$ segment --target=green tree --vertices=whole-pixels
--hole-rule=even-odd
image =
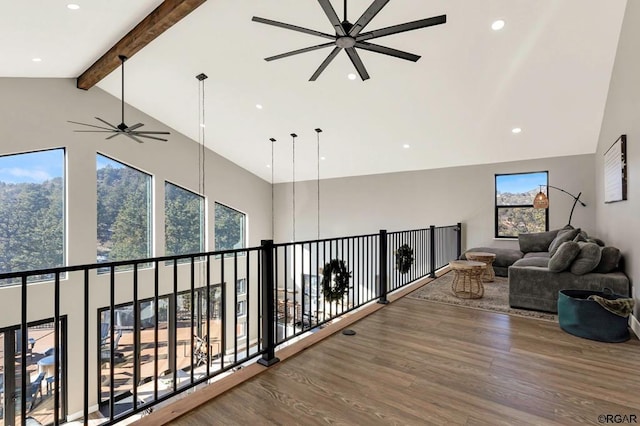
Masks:
[[[204,252],[204,205],[202,197],[169,183],[165,183],[165,253],[168,255],[174,255]]]
[[[244,247],[244,223],[245,215],[233,209],[215,202],[215,250],[225,250]]]

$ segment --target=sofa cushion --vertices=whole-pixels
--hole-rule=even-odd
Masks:
[[[572,241],[581,231],[580,227],[576,229],[563,229],[558,231],[557,235],[554,239],[550,244],[548,248],[549,253],[552,258],[556,251],[563,242]]]
[[[466,250],[466,251],[471,252],[487,252],[496,254],[496,257],[494,261],[493,266],[498,267],[508,267],[512,265],[515,261],[523,257],[523,253],[516,249],[499,248],[491,247],[477,247]],[[459,258],[463,260],[467,260],[464,252]]]
[[[603,273],[609,273],[615,271],[618,267],[621,256],[620,250],[615,247],[608,246],[601,248],[601,257],[600,261],[596,267],[592,272]]]
[[[571,272],[576,275],[583,275],[594,270],[601,260],[601,249],[596,243],[583,242],[578,243],[580,248],[579,252],[571,264],[570,269]]]
[[[531,252],[524,254],[523,258],[529,258],[533,257],[549,259],[550,257],[549,252],[545,252]]]
[[[520,249],[523,253],[534,252],[544,252],[548,251],[549,246],[556,237],[559,231],[560,230],[553,230],[548,232],[528,233],[519,234],[518,238]]]
[[[580,247],[579,243],[571,241],[566,241],[561,244],[554,254],[548,261],[548,269],[553,272],[560,272],[565,270],[571,266],[574,260],[580,252]]]
[[[515,262],[512,266],[517,266],[521,267],[526,266],[534,266],[538,267],[547,268],[550,259],[547,257],[525,257]]]

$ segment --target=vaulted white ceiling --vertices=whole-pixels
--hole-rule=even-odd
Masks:
[[[271,62],[263,61],[266,57],[328,41],[320,38],[250,21],[254,15],[333,34],[332,27],[316,0],[209,0],[126,62],[126,102],[195,140],[199,141],[197,73],[205,73],[205,143],[213,150],[270,182],[271,138],[275,138],[273,170],[276,182],[292,180],[292,133],[296,133],[295,180],[317,178],[317,127],[324,129],[320,137],[320,178],[360,175],[590,153],[595,152],[626,1],[617,0],[391,0],[364,30],[371,30],[446,13],[446,24],[376,39],[376,43],[423,56],[417,63],[360,50],[360,55],[372,79],[365,81],[346,78],[355,69],[343,51],[314,83],[307,80],[332,49],[326,48]],[[162,1],[74,0],[81,8],[72,12],[65,7],[71,1],[33,0],[5,2],[0,20],[0,76],[75,78]],[[114,72],[97,86],[120,97],[120,71]],[[348,0],[349,21],[355,22],[372,0]],[[490,24],[500,18],[507,24],[501,31],[493,31]],[[332,1],[337,13],[342,18],[342,1]],[[511,132],[516,126],[523,130],[518,135]],[[124,138],[112,143],[133,143]],[[154,142],[145,143],[152,152]],[[114,122],[120,111],[114,110]]]

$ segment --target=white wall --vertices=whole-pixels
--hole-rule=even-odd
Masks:
[[[625,270],[634,284],[640,282],[640,248],[638,244],[640,240],[640,151],[638,143],[640,136],[640,2],[630,0],[627,4],[615,62],[595,160],[596,178],[596,224],[598,231],[607,244],[620,248],[625,258]],[[628,179],[627,187],[628,193],[626,201],[608,204],[604,203],[603,153],[618,139],[621,134],[627,134],[627,157]],[[636,301],[635,318],[640,317],[640,292],[634,288],[634,296]]]
[[[595,207],[593,154],[483,165],[321,180],[320,185],[320,237],[329,237],[375,233],[382,229],[393,231],[426,227],[430,225],[443,226],[463,222],[463,249],[478,246],[517,247],[517,241],[494,240],[495,174],[545,171],[549,171],[549,184],[560,187],[573,194],[580,192],[587,208],[577,205],[573,215],[572,224],[592,234],[595,229]],[[317,238],[317,181],[296,182],[296,241]],[[275,193],[276,241],[290,241],[293,232],[292,203],[292,184],[277,184]],[[551,188],[549,195],[550,203],[550,230],[566,225],[574,199]]]
[[[125,114],[127,124],[141,122],[150,130],[171,130],[168,143],[151,141],[140,144],[122,136],[106,141],[103,134],[73,133],[82,126],[70,124],[67,120],[97,124],[96,115],[116,125],[120,120],[120,101],[98,88],[85,91],[77,89],[73,79],[32,79],[0,78],[0,155],[63,147],[66,151],[66,232],[66,265],[92,264],[96,262],[96,152],[101,153],[153,175],[153,195],[154,221],[153,256],[164,256],[164,181],[169,181],[199,193],[198,144],[137,110],[127,107]],[[214,200],[248,214],[248,246],[259,246],[260,240],[271,237],[271,184],[206,149],[205,194],[207,198],[207,249],[213,251]],[[82,276],[72,275],[61,284],[62,314],[68,316],[70,338],[67,349],[69,365],[82,365],[82,339],[72,337],[82,335],[84,322]],[[48,282],[28,286],[28,321],[53,317],[53,286]],[[20,293],[18,287],[0,288],[0,328],[20,323]],[[92,274],[90,330],[96,330],[97,307],[109,306],[108,277]],[[117,274],[118,300],[132,300],[130,274]],[[70,386],[69,411],[73,413],[82,410],[81,386]],[[140,280],[140,298],[152,295],[153,278],[151,271],[143,271]],[[69,383],[82,383],[83,368],[70,368]],[[162,279],[161,293],[171,292],[170,280]],[[95,374],[90,377],[90,398],[95,398]],[[96,337],[92,332],[89,348],[97,348]],[[95,355],[91,355],[90,371],[95,371]],[[235,312],[235,307],[227,306],[229,312]],[[207,141],[213,140],[215,136],[207,135]]]

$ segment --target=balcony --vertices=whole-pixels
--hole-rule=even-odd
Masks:
[[[238,381],[249,370],[272,365],[298,345],[308,346],[337,326],[375,309],[384,308],[388,297],[396,297],[408,287],[433,275],[460,253],[460,225],[403,231],[280,244],[265,241],[261,247],[2,274],[0,280],[16,280],[21,284],[2,288],[4,302],[20,309],[7,309],[2,330],[3,424],[59,424],[75,422],[86,424],[114,424],[145,416],[187,395],[204,395],[205,390],[222,388],[228,380]],[[411,261],[402,268],[398,268],[398,250],[411,246]],[[50,281],[31,283],[30,276],[52,276]]]

